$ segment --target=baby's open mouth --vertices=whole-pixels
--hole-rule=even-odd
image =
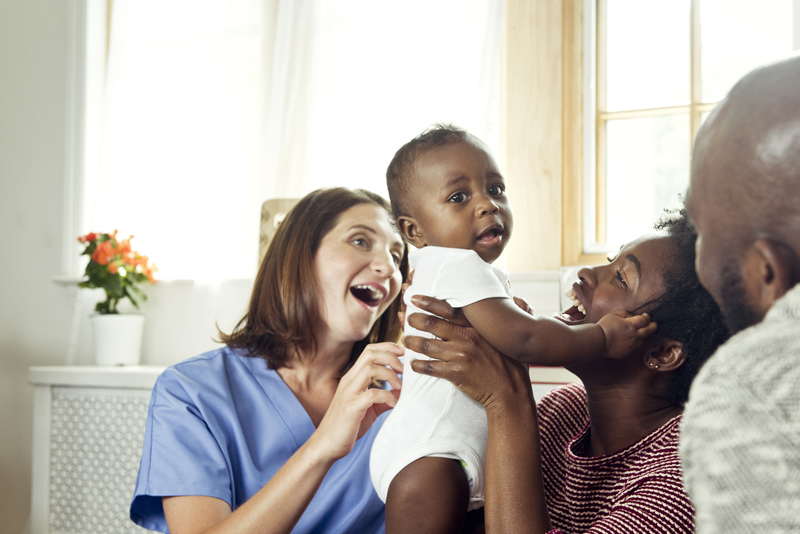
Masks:
[[[477,241],[485,245],[493,245],[499,242],[501,238],[503,232],[502,227],[498,226],[493,226],[478,236]]]
[[[381,288],[366,284],[353,286],[350,289],[351,294],[356,298],[369,306],[377,306],[385,297],[385,293]]]
[[[571,288],[565,291],[565,295],[573,301],[573,306],[561,313],[562,319],[571,322],[581,321],[585,319],[585,307],[577,297],[577,293]]]

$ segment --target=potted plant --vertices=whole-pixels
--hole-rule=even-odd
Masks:
[[[104,289],[106,299],[97,303],[95,313],[92,317],[95,337],[95,352],[97,365],[134,365],[139,363],[144,316],[140,314],[120,314],[117,309],[119,302],[127,298],[138,311],[140,302],[146,300],[146,295],[139,286],[145,282],[156,283],[153,274],[158,269],[150,262],[148,257],[132,250],[130,242],[133,236],[119,242],[116,229],[112,234],[92,232],[78,238],[79,242],[86,245],[82,254],[90,257],[84,273],[85,279],[79,283],[79,287]]]

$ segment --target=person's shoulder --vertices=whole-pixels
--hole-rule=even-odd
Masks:
[[[556,387],[543,396],[539,403],[540,406],[561,406],[565,405],[570,406],[586,406],[587,400],[587,396],[585,388],[581,382],[575,382]]]
[[[557,420],[575,427],[581,427],[585,424],[588,417],[587,396],[586,391],[582,383],[577,382],[557,387],[544,395],[537,405],[537,410],[540,420],[549,421]]]
[[[800,317],[787,318],[784,309],[784,313],[769,315],[760,323],[738,332],[719,348],[701,369],[691,387],[687,411],[692,412],[701,405],[706,410],[713,407],[728,411],[737,411],[736,405],[746,407],[748,413],[753,413],[759,406],[766,407],[776,415],[784,413],[794,418],[795,408],[800,401]]]
[[[158,378],[156,385],[161,386],[171,383],[190,384],[194,387],[212,382],[225,381],[231,367],[239,367],[248,364],[248,358],[242,354],[241,350],[224,346],[219,348],[191,357],[166,368]]]
[[[656,473],[681,479],[681,468],[678,452],[682,420],[682,415],[678,415],[654,431],[643,439],[640,447],[633,446],[632,450],[639,458],[639,471],[644,475]]]

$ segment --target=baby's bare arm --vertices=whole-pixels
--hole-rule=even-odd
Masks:
[[[604,355],[606,348],[606,341],[603,329],[596,324],[569,326],[556,319],[547,317],[534,317],[524,312],[510,299],[496,298],[479,301],[463,308],[463,313],[480,335],[499,351],[521,362],[537,365],[557,366],[594,359]]]

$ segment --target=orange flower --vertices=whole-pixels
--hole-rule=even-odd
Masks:
[[[95,250],[91,257],[91,260],[101,265],[105,265],[109,262],[107,262],[107,258],[102,254],[100,250]]]
[[[106,265],[113,260],[116,254],[113,248],[111,241],[106,241],[98,244],[96,249],[92,255],[92,260],[102,265]]]
[[[114,263],[109,263],[108,265],[108,269],[111,274],[117,274],[118,272],[118,268],[116,264]]]
[[[83,236],[78,237],[78,241],[82,243],[95,241],[98,237],[96,233],[92,232],[91,232]]]
[[[118,253],[124,255],[131,252],[131,248],[130,241],[133,237],[132,235],[127,239],[122,241],[119,245],[118,249]]]

